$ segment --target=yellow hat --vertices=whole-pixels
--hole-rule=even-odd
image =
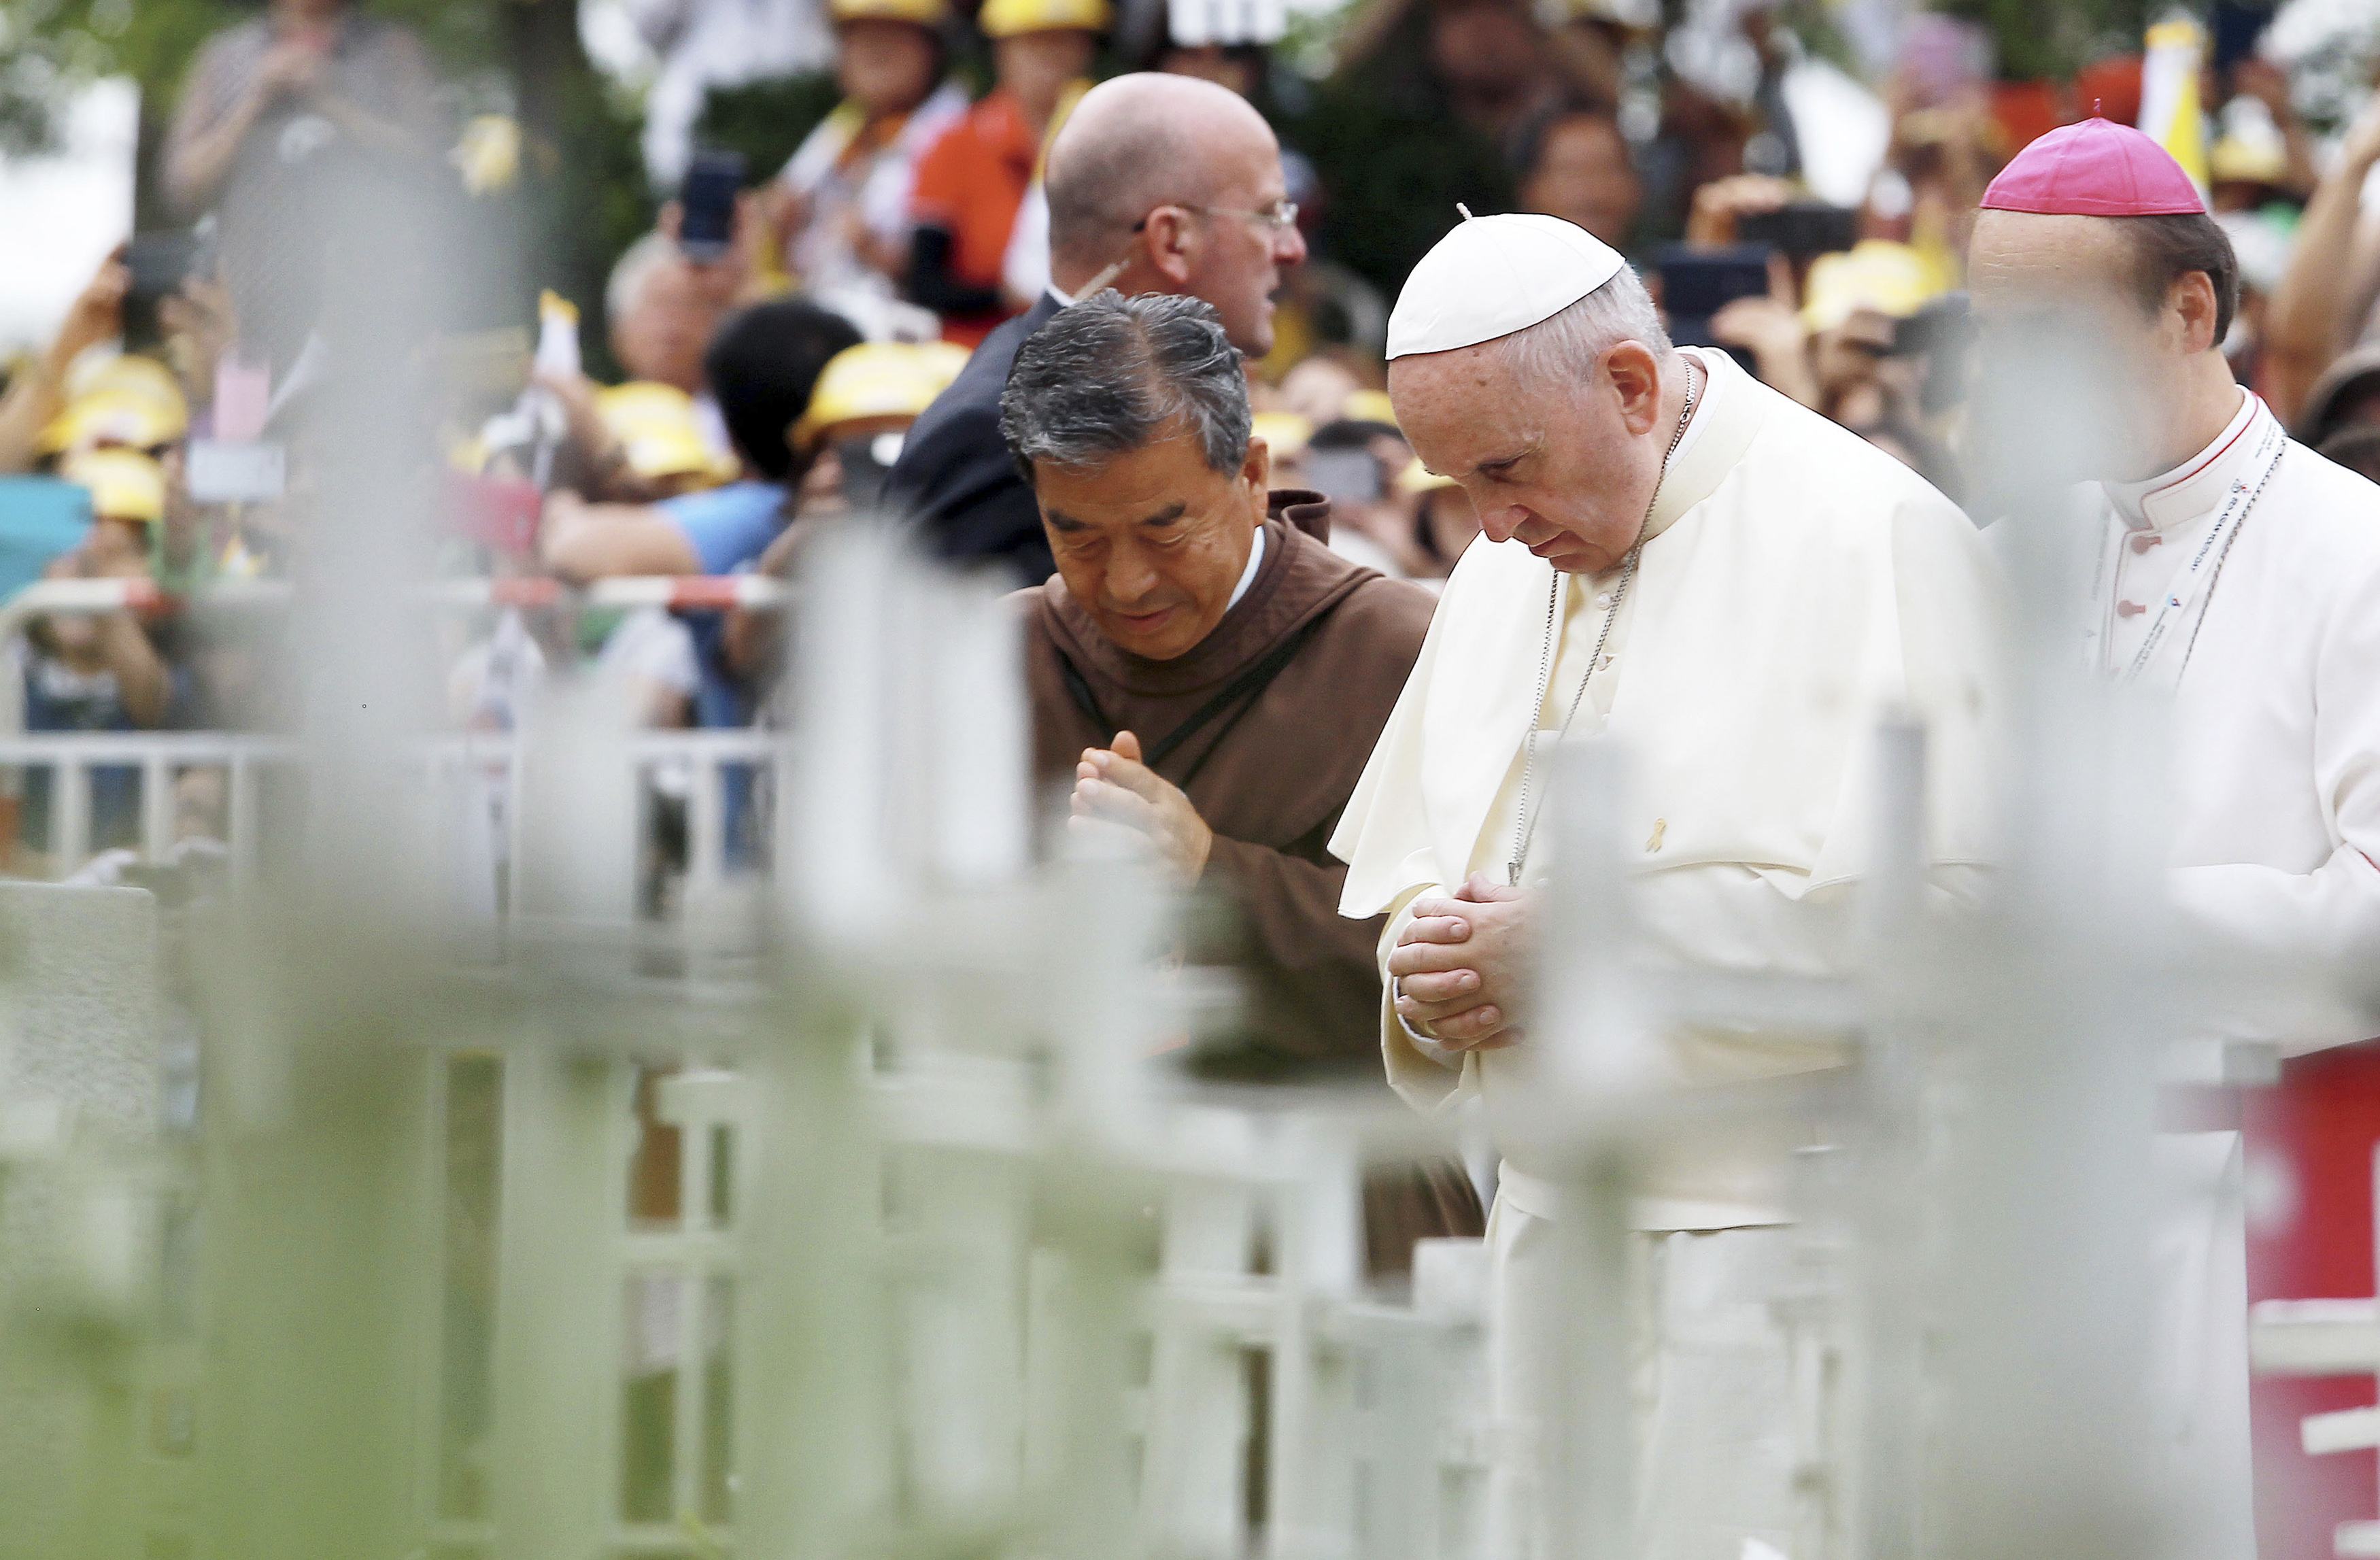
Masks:
[[[1342,404],[1341,415],[1345,420],[1383,424],[1392,428],[1399,425],[1391,399],[1385,391],[1361,388],[1349,394]]]
[[[1274,461],[1294,457],[1307,448],[1313,430],[1310,419],[1297,413],[1274,411],[1255,414],[1252,420],[1252,434],[1264,440]]]
[[[905,22],[927,28],[936,28],[947,21],[951,14],[946,0],[831,0],[829,8],[832,20],[837,22],[873,20]]]
[[[969,357],[965,349],[946,342],[915,343],[880,342],[855,345],[831,359],[818,380],[808,409],[788,432],[795,446],[808,449],[838,425],[866,420],[915,420],[953,382]]]
[[[474,116],[465,126],[449,159],[458,169],[467,190],[476,197],[509,190],[518,180],[524,142],[519,124],[508,115],[487,114]]]
[[[1395,485],[1399,492],[1410,494],[1418,494],[1457,486],[1456,479],[1430,471],[1419,457],[1415,457],[1397,477]]]
[[[37,448],[45,454],[112,445],[148,448],[174,442],[187,433],[189,410],[177,381],[164,365],[143,356],[121,355],[79,363],[67,378],[65,408],[41,433]]]
[[[91,491],[94,516],[102,518],[155,523],[164,519],[167,484],[158,461],[133,449],[88,449],[68,456],[58,470],[64,480]]]
[[[2215,144],[2210,155],[2210,177],[2216,181],[2277,184],[2288,176],[2287,146],[2277,131],[2262,135],[2227,133]]]
[[[131,353],[121,353],[109,356],[79,359],[68,374],[64,388],[68,400],[111,389],[149,397],[187,416],[187,402],[179,384],[169,368],[156,359]]]
[[[1815,333],[1838,328],[1858,311],[1874,310],[1894,318],[1907,318],[1945,289],[1936,267],[1911,246],[1888,240],[1872,239],[1861,241],[1850,250],[1819,256],[1808,274],[1803,314],[1803,324]]]
[[[979,29],[988,38],[1000,39],[1042,30],[1065,30],[1105,31],[1111,25],[1112,15],[1110,0],[986,0],[977,20]]]
[[[598,392],[595,409],[606,427],[623,445],[630,470],[639,477],[654,480],[690,476],[723,481],[733,473],[722,457],[704,440],[692,398],[673,385],[650,382],[631,382]]]
[[[36,445],[41,453],[51,454],[115,445],[145,450],[174,442],[187,430],[187,417],[147,398],[114,389],[75,399],[42,430]]]

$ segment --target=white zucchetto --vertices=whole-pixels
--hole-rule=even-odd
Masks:
[[[1541,323],[1609,282],[1625,264],[1620,253],[1570,222],[1542,214],[1499,214],[1462,220],[1430,250],[1410,273],[1389,319],[1386,354],[1389,359],[1439,352],[1486,342]]]

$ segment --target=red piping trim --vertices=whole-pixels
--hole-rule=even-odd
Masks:
[[[2255,423],[2256,418],[2252,409],[2239,430],[2218,448],[2209,452],[2189,469],[2143,494],[2143,499],[2164,492],[2188,481],[2226,455]],[[2261,400],[2249,392],[2251,402],[2261,407]]]

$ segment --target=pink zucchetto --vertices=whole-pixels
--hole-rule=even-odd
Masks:
[[[2095,117],[2046,133],[2021,151],[1990,184],[1980,203],[1982,208],[2031,213],[2119,217],[2205,213],[2204,201],[2186,172],[2156,140],[2136,129]]]

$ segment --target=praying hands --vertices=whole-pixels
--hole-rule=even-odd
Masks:
[[[1077,767],[1077,781],[1072,795],[1070,828],[1078,832],[1120,827],[1136,834],[1154,849],[1160,860],[1186,884],[1198,882],[1212,848],[1213,834],[1184,793],[1142,762],[1142,748],[1134,732],[1118,732],[1111,749],[1086,749]]]
[[[1512,1046],[1524,1038],[1516,1022],[1517,1001],[1525,977],[1526,939],[1531,900],[1522,890],[1499,884],[1476,872],[1451,896],[1425,895],[1414,903],[1414,913],[1386,965],[1395,984],[1397,1014],[1409,1027],[1453,1051],[1489,1050]]]

